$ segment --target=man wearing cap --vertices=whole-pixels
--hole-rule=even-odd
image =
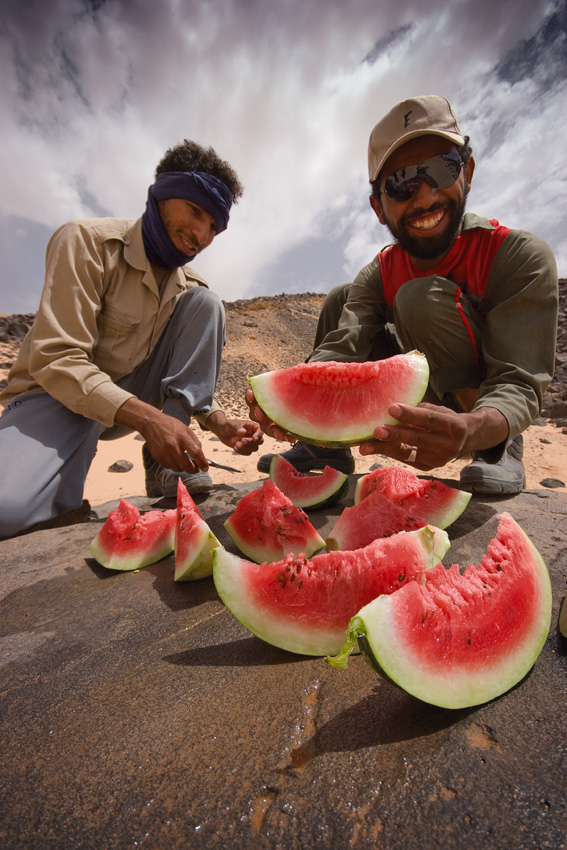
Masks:
[[[6,406],[0,420],[0,537],[8,537],[82,508],[85,479],[99,439],[110,439],[135,430],[144,437],[143,454],[148,495],[175,497],[179,476],[192,493],[208,492],[212,485],[201,443],[189,426],[192,417],[239,453],[250,454],[262,442],[261,429],[251,420],[228,419],[214,399],[225,338],[224,306],[199,275],[186,265],[227,227],[231,205],[242,195],[242,187],[233,169],[212,150],[187,140],[167,151],[157,167],[155,183],[149,188],[146,210],[138,221],[112,218],[77,220],[61,226],[52,237],[47,248],[45,284],[35,322],[24,340],[0,398]]]
[[[395,106],[372,130],[369,145],[370,204],[381,223],[387,225],[396,240],[360,271],[352,284],[333,289],[325,299],[310,360],[364,361],[380,359],[416,349],[426,354],[430,369],[430,385],[424,402],[416,408],[396,403],[389,411],[400,425],[376,425],[373,441],[360,446],[361,455],[382,454],[424,470],[437,469],[453,459],[470,453],[473,459],[461,472],[461,488],[481,494],[517,494],[525,486],[522,433],[540,413],[544,392],[554,372],[558,290],[556,263],[549,246],[538,237],[464,211],[475,165],[468,137],[463,136],[448,100],[434,95],[411,98]],[[283,455],[300,471],[331,465],[348,472],[354,471],[354,460],[349,449],[331,450],[298,443]],[[249,390],[246,396],[253,416],[271,436],[286,437],[259,411]],[[259,459],[258,469],[267,471],[272,454]]]

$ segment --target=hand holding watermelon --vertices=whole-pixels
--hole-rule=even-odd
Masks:
[[[382,454],[405,463],[410,463],[417,468],[424,471],[438,468],[470,451],[487,449],[504,441],[508,435],[508,425],[504,416],[494,408],[486,407],[470,412],[457,412],[446,407],[423,403],[416,408],[405,404],[392,404],[387,411],[398,424],[383,424],[374,429],[374,441],[365,442],[360,448],[361,455]],[[416,448],[411,461],[412,448]]]

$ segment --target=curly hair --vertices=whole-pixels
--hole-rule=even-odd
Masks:
[[[212,147],[206,148],[186,138],[183,143],[168,149],[156,168],[155,176],[163,172],[176,171],[200,171],[211,174],[222,181],[232,192],[234,204],[242,196],[244,189],[236,173],[229,163],[219,157]]]
[[[456,147],[463,163],[464,170],[465,168],[472,155],[472,147],[470,144],[470,136],[464,136],[464,146]],[[380,200],[381,198],[380,186],[381,172],[380,172],[374,181],[371,181],[372,193],[373,196]]]

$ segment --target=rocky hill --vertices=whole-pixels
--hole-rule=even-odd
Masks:
[[[324,295],[304,293],[225,302],[228,340],[225,350],[217,394],[223,407],[237,415],[241,415],[243,394],[247,376],[268,370],[290,366],[304,360],[310,352],[320,309]],[[560,426],[567,427],[567,280],[563,278],[560,282],[560,308],[555,377],[545,396],[543,417]],[[21,341],[34,319],[34,314],[14,314],[0,316],[0,386],[4,386],[8,370],[15,357]]]

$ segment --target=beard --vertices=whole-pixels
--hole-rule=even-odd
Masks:
[[[445,204],[437,204],[426,210],[414,210],[411,217],[433,211],[446,206],[448,210],[449,222],[444,231],[436,237],[420,236],[412,236],[408,231],[404,218],[400,219],[397,226],[392,223],[385,217],[386,225],[402,249],[415,258],[425,260],[430,260],[444,255],[449,251],[460,231],[466,207],[466,194],[463,194],[460,203],[452,199]]]

